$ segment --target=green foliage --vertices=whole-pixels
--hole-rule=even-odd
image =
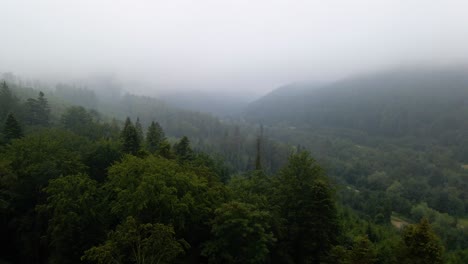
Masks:
[[[457,217],[453,217],[446,213],[441,213],[429,207],[428,207],[426,203],[422,203],[413,206],[411,210],[411,218],[415,221],[423,218],[428,219],[432,226],[435,232],[444,242],[444,246],[454,249],[463,248],[467,247],[468,243],[468,230],[464,226],[460,225]]]
[[[336,244],[339,232],[338,217],[331,185],[327,182],[324,176],[323,171],[309,155],[306,151],[290,156],[289,162],[280,172],[276,183],[277,191],[273,196],[274,203],[278,208],[278,214],[285,222],[284,227],[278,237],[279,241],[279,246],[278,250],[283,251],[284,257],[288,258],[300,263],[305,262],[318,263],[327,256],[332,246]]]
[[[48,186],[43,190],[47,195],[47,203],[37,207],[41,213],[47,214],[49,218],[47,235],[50,252],[49,263],[78,263],[84,251],[104,237],[104,220],[107,209],[103,199],[104,195],[103,190],[99,187],[97,182],[90,179],[86,174],[78,174],[76,175],[66,176],[51,180]]]
[[[139,132],[138,131],[131,121],[128,117],[125,122],[124,127],[121,133],[122,146],[123,152],[129,154],[136,155],[140,149],[140,144],[141,144]]]
[[[107,140],[101,140],[94,143],[90,151],[85,154],[84,158],[84,162],[88,169],[88,173],[90,177],[100,182],[104,182],[107,177],[107,169],[114,163],[120,160],[123,154],[120,152],[121,146],[118,142]]]
[[[17,177],[10,165],[10,161],[4,159],[0,159],[0,213],[6,213],[10,208],[10,204],[15,195],[13,191],[13,186],[17,179]]]
[[[139,144],[143,143],[145,138],[144,137],[143,130],[142,126],[140,122],[140,119],[137,117],[135,124],[135,128],[137,132],[139,142],[141,143]]]
[[[158,154],[163,157],[167,159],[169,159],[173,158],[173,154],[171,150],[171,146],[167,140],[163,140],[160,145],[160,146],[158,150]]]
[[[19,123],[16,119],[13,114],[10,113],[7,117],[3,129],[3,137],[8,144],[11,140],[16,139],[23,137],[23,132],[21,127]]]
[[[213,235],[213,239],[207,242],[204,247],[203,254],[209,257],[210,262],[215,263],[265,263],[267,257],[270,250],[270,246],[274,243],[275,239],[268,225],[269,219],[271,216],[268,212],[259,210],[253,205],[237,202],[230,202],[222,205],[220,208],[216,209],[211,232]]]
[[[183,137],[182,137],[180,141],[174,145],[174,152],[178,159],[183,162],[186,161],[191,160],[193,157],[193,151],[190,146],[190,142],[188,138],[185,136]]]
[[[226,119],[222,121],[212,116],[175,109],[155,99],[128,95],[106,102],[98,101],[92,92],[78,89],[57,91],[46,98],[42,95],[18,105],[15,94],[23,101],[39,92],[10,82],[0,90],[0,110],[10,112],[21,122],[25,136],[0,148],[0,256],[11,263],[77,263],[84,250],[96,245],[85,257],[88,261],[107,263],[114,257],[125,263],[136,261],[129,252],[132,245],[158,238],[156,232],[170,234],[167,241],[183,239],[192,245],[190,249],[167,262],[207,262],[207,258],[200,255],[202,251],[214,262],[329,263],[403,263],[410,261],[410,252],[416,252],[424,243],[412,243],[417,232],[404,231],[403,241],[398,234],[397,223],[389,222],[393,213],[410,222],[426,216],[447,250],[442,258],[448,263],[465,263],[468,243],[466,216],[468,208],[465,189],[468,178],[468,162],[465,118],[467,111],[462,101],[466,89],[438,95],[449,97],[446,106],[437,104],[430,115],[420,114],[427,101],[441,102],[439,97],[412,95],[411,100],[422,104],[412,108],[398,100],[392,105],[374,103],[387,96],[383,93],[351,95],[341,98],[328,97],[329,102],[340,106],[331,110],[324,102],[312,115],[298,115],[265,127],[266,131],[258,141],[258,125]],[[100,109],[104,114],[78,107],[67,107],[68,102]],[[172,149],[159,124],[151,120],[158,120],[171,140],[181,138]],[[123,131],[118,125],[125,116],[138,120],[133,126],[129,118]],[[153,230],[138,236],[127,236],[128,230]],[[150,124],[142,151],[143,138],[141,124]],[[149,243],[143,254],[160,254]],[[44,129],[36,126],[55,126],[52,117],[61,117],[54,129]],[[317,162],[299,150],[310,149]],[[339,214],[335,202],[335,182],[337,187]],[[300,154],[293,155],[286,166],[288,154],[296,151]],[[256,163],[263,169],[253,171]],[[317,120],[318,115],[332,117]],[[321,166],[327,170],[328,180]],[[301,123],[289,124],[297,119]],[[274,244],[270,235],[277,239]]]
[[[367,236],[355,236],[354,240],[350,249],[348,249],[340,245],[332,248],[328,257],[330,263],[349,264],[372,264],[377,263],[377,256],[375,248],[373,244]]]
[[[158,150],[159,152],[162,147],[162,143],[166,140],[165,137],[164,133],[159,123],[153,121],[148,128],[146,136],[146,146],[148,150],[152,153],[156,153]]]
[[[14,141],[4,149],[1,158],[9,161],[11,167],[15,172],[18,178],[14,186],[14,190],[20,194],[18,197],[19,207],[26,208],[34,207],[35,201],[40,190],[47,185],[49,180],[64,175],[74,174],[84,172],[86,168],[82,161],[80,150],[84,149],[88,143],[85,139],[79,137],[73,134],[58,130],[47,129]]]
[[[139,158],[127,155],[122,161],[110,167],[107,186],[114,194],[116,198],[110,204],[111,211],[120,217],[133,216],[144,222],[155,221],[161,223],[173,225],[177,232],[185,229],[191,223],[197,219],[208,217],[207,213],[211,211],[213,201],[210,195],[208,179],[189,168],[181,166],[176,162],[159,157],[149,156],[145,158]]]
[[[80,106],[73,106],[68,108],[62,116],[60,121],[62,126],[66,129],[78,135],[84,136],[91,139],[98,139],[104,137],[102,126],[95,121],[96,115],[91,112]]]
[[[13,112],[16,108],[17,106],[18,100],[13,94],[4,80],[1,84],[0,93],[0,121],[2,121],[3,122],[9,113]]]
[[[411,225],[405,228],[402,235],[403,242],[401,246],[401,250],[400,263],[429,264],[443,263],[443,249],[437,236],[433,232],[427,219],[423,218],[419,224]]]
[[[446,262],[448,264],[449,264],[468,263],[468,249],[459,249],[461,250],[457,250],[449,254],[448,255]]]
[[[25,121],[26,119],[27,124],[31,125],[48,126],[50,122],[50,109],[48,101],[45,97],[43,92],[39,92],[39,95],[37,99],[29,98],[25,104],[26,112]]]
[[[45,130],[28,135],[20,139],[14,140],[0,153],[0,160],[6,161],[9,169],[13,172],[16,177],[9,185],[9,212],[5,227],[14,230],[13,234],[5,231],[5,236],[11,240],[10,245],[19,245],[17,253],[23,263],[34,263],[39,261],[46,245],[39,242],[46,228],[47,218],[36,214],[35,207],[43,198],[42,191],[47,185],[50,179],[55,179],[62,175],[69,175],[84,172],[86,168],[82,161],[81,154],[88,144],[86,140],[68,132],[50,129]]]
[[[233,200],[242,202],[252,204],[263,210],[270,210],[271,191],[276,187],[273,184],[272,177],[268,176],[261,171],[253,171],[253,172],[240,176],[240,175],[231,177],[228,186]]]
[[[132,217],[128,217],[122,224],[117,226],[116,230],[109,233],[106,241],[101,245],[92,248],[86,251],[82,259],[87,260],[93,263],[103,264],[112,263],[160,264],[167,263],[173,263],[177,256],[181,255],[188,246],[184,240],[176,240],[173,228],[170,226],[158,223],[154,224],[150,223],[140,224]]]
[[[355,264],[371,264],[376,263],[377,259],[376,258],[376,253],[374,247],[372,243],[368,238],[367,236],[359,236],[355,238],[352,249],[350,253],[350,263]]]

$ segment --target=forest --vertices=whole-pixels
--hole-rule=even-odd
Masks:
[[[181,109],[154,98],[110,91],[103,98],[88,88],[65,84],[49,87],[29,85],[12,78],[2,81],[0,89],[1,140],[0,145],[0,263],[340,263],[344,264],[399,263],[468,263],[468,148],[467,133],[468,98],[465,79],[445,73],[438,73],[445,78],[421,81],[424,75],[389,73],[368,78],[348,80],[329,85],[327,90],[301,88],[289,96],[278,96],[284,91],[278,90],[251,104],[240,116],[224,117]],[[373,93],[368,89],[378,83],[390,83],[401,90],[385,87]],[[436,85],[454,89],[436,94]],[[341,91],[356,88],[351,95]],[[424,89],[403,89],[405,85]]]

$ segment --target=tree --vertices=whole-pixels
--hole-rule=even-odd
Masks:
[[[174,229],[170,226],[157,223],[153,224],[151,223],[139,224],[136,219],[130,216],[121,224],[117,226],[116,230],[109,233],[106,241],[100,245],[87,250],[81,260],[87,260],[99,264],[116,263],[156,264],[173,263],[177,256],[181,255],[189,245],[183,240],[176,240]]]
[[[90,138],[96,138],[99,134],[95,125],[93,119],[92,115],[84,108],[80,106],[73,106],[68,108],[61,118],[61,123],[64,128],[73,132],[76,134],[89,137]]]
[[[106,204],[103,204],[104,200],[104,194],[97,182],[91,179],[86,174],[78,174],[76,175],[66,176],[51,180],[49,184],[44,190],[47,195],[47,202],[37,207],[37,211],[49,215],[47,235],[50,250],[49,263],[79,263],[82,255],[84,251],[105,237],[104,217],[108,214]]]
[[[262,151],[263,133],[263,125],[261,125],[260,130],[260,135],[257,137],[256,142],[256,150],[255,169],[257,170],[261,170],[262,168],[262,154],[261,156]]]
[[[162,142],[165,140],[165,136],[163,131],[161,127],[157,121],[156,124],[153,120],[148,128],[147,134],[146,137],[146,146],[148,150],[152,153],[156,153],[161,147]]]
[[[27,112],[26,115],[26,119],[27,123],[31,125],[35,125],[48,126],[50,117],[50,108],[46,99],[43,92],[39,92],[39,95],[37,99],[29,98],[26,103],[26,108]]]
[[[12,112],[14,109],[16,105],[18,100],[13,94],[9,88],[5,81],[3,81],[1,85],[0,92],[0,121],[2,121],[7,117],[8,113]]]
[[[270,201],[271,192],[274,188],[271,177],[267,175],[260,170],[255,170],[250,172],[246,175],[240,176],[232,176],[229,181],[228,187],[232,194],[234,200],[255,205],[258,208],[264,210],[269,210],[271,206],[270,205]]]
[[[0,162],[0,215],[8,210],[10,206],[11,201],[15,195],[12,189],[12,187],[17,179],[17,177],[12,169],[8,160],[2,159]]]
[[[374,247],[372,243],[367,236],[357,236],[354,240],[353,246],[351,251],[350,254],[350,263],[353,264],[371,264],[376,263],[377,259],[376,257],[376,253]]]
[[[191,148],[190,147],[190,142],[189,140],[185,135],[179,142],[174,145],[174,151],[179,160],[184,161],[185,161],[189,160],[193,158],[193,152]]]
[[[41,115],[40,116],[41,120],[40,120],[43,125],[48,125],[49,123],[50,108],[48,104],[48,100],[45,97],[43,92],[39,92],[38,103],[41,111]]]
[[[337,210],[335,204],[332,187],[325,177],[323,171],[309,155],[306,151],[290,156],[289,162],[280,172],[276,182],[277,190],[273,198],[275,204],[278,208],[278,214],[284,221],[284,225],[281,229],[283,230],[279,236],[279,254],[282,254],[284,258],[291,260],[297,263],[320,263],[327,255],[336,242],[339,231]]]
[[[12,113],[10,113],[7,118],[4,125],[3,131],[4,139],[8,144],[11,140],[16,139],[23,137],[23,134],[22,129],[20,125]]]
[[[433,231],[427,218],[422,218],[419,224],[410,225],[405,228],[402,234],[401,256],[400,263],[429,264],[438,264],[443,263],[443,257],[442,259],[444,249],[440,243],[439,239]]]
[[[12,198],[9,207],[14,214],[9,216],[9,228],[15,235],[10,237],[10,244],[21,245],[16,252],[7,254],[16,254],[17,258],[13,263],[44,263],[44,251],[47,244],[42,242],[48,219],[43,215],[39,216],[35,206],[44,199],[43,189],[47,186],[50,180],[65,175],[71,175],[85,172],[86,167],[81,161],[81,155],[88,146],[86,140],[70,132],[50,129],[44,129],[13,141],[3,149],[0,155],[0,159],[7,163],[16,176],[9,189]]]
[[[209,192],[208,184],[207,180],[193,170],[184,166],[181,166],[178,162],[155,156],[150,156],[143,158],[128,155],[120,162],[115,164],[109,168],[107,187],[114,191],[116,199],[110,203],[111,210],[116,216],[125,217],[130,215],[142,222],[155,222],[167,224],[171,224],[177,232],[184,230],[193,219],[199,219],[204,217],[210,210],[212,200],[206,200]]]
[[[326,263],[349,264],[373,264],[377,262],[377,255],[374,246],[365,234],[363,237],[362,235],[355,237],[351,248],[349,249],[341,245],[336,246],[331,249],[328,258],[328,262],[324,262]]]
[[[123,152],[127,153],[128,154],[136,155],[140,149],[140,140],[137,129],[135,127],[132,123],[129,117],[127,117],[124,127],[121,133],[122,144]]]
[[[22,207],[16,210],[27,210],[34,206],[39,197],[38,193],[48,184],[50,179],[54,179],[62,175],[70,175],[85,172],[86,166],[83,164],[80,151],[87,147],[88,142],[84,139],[76,135],[66,131],[49,129],[37,132],[14,141],[9,145],[5,149],[0,155],[0,159],[4,159],[9,161],[18,178],[13,188],[16,192],[16,205]]]
[[[216,209],[211,232],[214,238],[206,243],[202,254],[207,255],[212,263],[264,263],[269,252],[269,247],[274,243],[275,239],[268,224],[270,216],[269,212],[258,210],[255,206],[248,204],[235,201],[223,204],[220,208]]]
[[[261,165],[261,139],[259,136],[256,140],[256,151],[255,168],[257,170],[261,170],[262,166]]]
[[[103,140],[94,143],[90,151],[88,152],[84,158],[84,161],[88,168],[88,173],[91,178],[97,180],[98,182],[102,182],[106,180],[108,174],[107,170],[110,166],[121,158],[122,154],[120,149],[120,145],[115,141]]]
[[[171,146],[169,142],[165,139],[161,142],[160,147],[158,151],[158,154],[167,159],[169,159],[173,158],[173,153],[171,151]]]
[[[142,126],[140,122],[139,117],[137,117],[137,119],[135,123],[135,129],[136,129],[139,140],[140,143],[141,141],[141,144],[144,140],[144,137],[143,130]]]

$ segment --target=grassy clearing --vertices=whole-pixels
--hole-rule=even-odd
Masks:
[[[411,222],[407,219],[406,219],[400,215],[399,215],[396,213],[392,213],[391,218],[391,224],[395,227],[399,229],[403,228],[405,226],[410,224]]]
[[[468,229],[468,218],[459,218],[458,221],[458,227],[462,229]]]

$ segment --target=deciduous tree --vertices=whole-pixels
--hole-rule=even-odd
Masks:
[[[410,225],[405,228],[402,235],[401,256],[400,263],[427,264],[438,264],[443,263],[443,253],[444,249],[440,243],[439,239],[433,231],[427,218],[423,218],[418,224]]]
[[[174,263],[175,258],[183,253],[189,246],[185,241],[176,239],[174,230],[171,226],[157,223],[154,224],[150,223],[140,224],[134,217],[128,217],[121,225],[117,226],[116,230],[109,233],[106,241],[102,244],[86,251],[82,259],[90,261],[94,263],[103,264],[113,263],[120,264],[128,263],[145,264],[157,264]]]

